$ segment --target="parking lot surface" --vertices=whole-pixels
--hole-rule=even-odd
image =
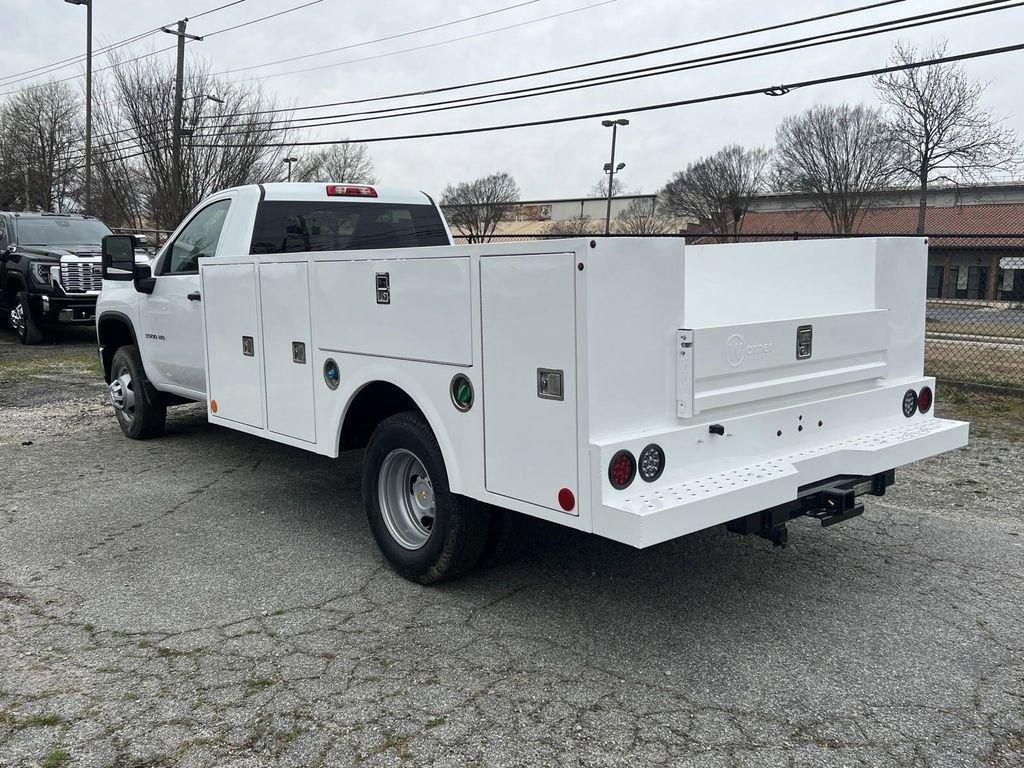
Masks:
[[[787,550],[715,529],[642,551],[544,524],[530,525],[526,544],[514,561],[435,588],[416,586],[392,574],[379,556],[361,512],[358,454],[334,461],[207,424],[201,407],[172,408],[166,437],[145,443],[123,439],[105,401],[86,336],[73,334],[54,345],[25,351],[0,332],[0,766],[92,766],[537,766],[1020,766],[1024,761],[1024,441],[1020,402],[995,400],[981,411],[972,395],[944,414],[978,417],[970,448],[907,468],[885,498],[870,499],[866,515],[828,530],[809,520],[795,523]]]

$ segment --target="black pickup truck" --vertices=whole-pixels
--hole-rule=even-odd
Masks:
[[[46,329],[57,324],[90,322],[94,320],[96,301],[102,284],[100,251],[102,238],[112,232],[104,223],[93,217],[75,214],[22,213],[0,212],[0,322],[9,321],[22,344],[34,344],[41,341]]]

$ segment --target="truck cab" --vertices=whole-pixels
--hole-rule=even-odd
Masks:
[[[0,216],[0,313],[11,325],[22,344],[34,344],[42,341],[47,329],[59,324],[88,323],[93,321],[101,284],[100,252],[102,238],[112,232],[103,222],[91,216],[37,212],[2,212]]]
[[[197,402],[206,399],[199,264],[203,259],[254,254],[277,254],[312,251],[339,251],[451,245],[451,234],[437,206],[427,193],[366,185],[307,183],[280,183],[242,186],[216,193],[199,204],[181,223],[147,267],[141,264],[129,280],[106,281],[97,313],[99,352],[106,381],[111,382],[111,364],[118,349],[128,343],[138,350],[148,382],[160,393]]]

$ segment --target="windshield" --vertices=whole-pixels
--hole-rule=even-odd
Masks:
[[[255,222],[250,253],[258,254],[318,251],[331,251],[449,245],[449,241],[439,214],[434,206],[425,204],[398,204],[345,201],[329,202],[289,201],[265,201],[260,205]]]
[[[93,219],[77,219],[52,217],[42,217],[38,218],[20,218],[16,220],[18,243],[22,245],[85,245],[100,246],[103,237],[111,233],[110,229],[100,221]]]

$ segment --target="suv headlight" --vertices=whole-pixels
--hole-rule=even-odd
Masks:
[[[50,271],[51,263],[43,262],[31,262],[29,266],[30,273],[34,281],[43,285],[50,285]]]

